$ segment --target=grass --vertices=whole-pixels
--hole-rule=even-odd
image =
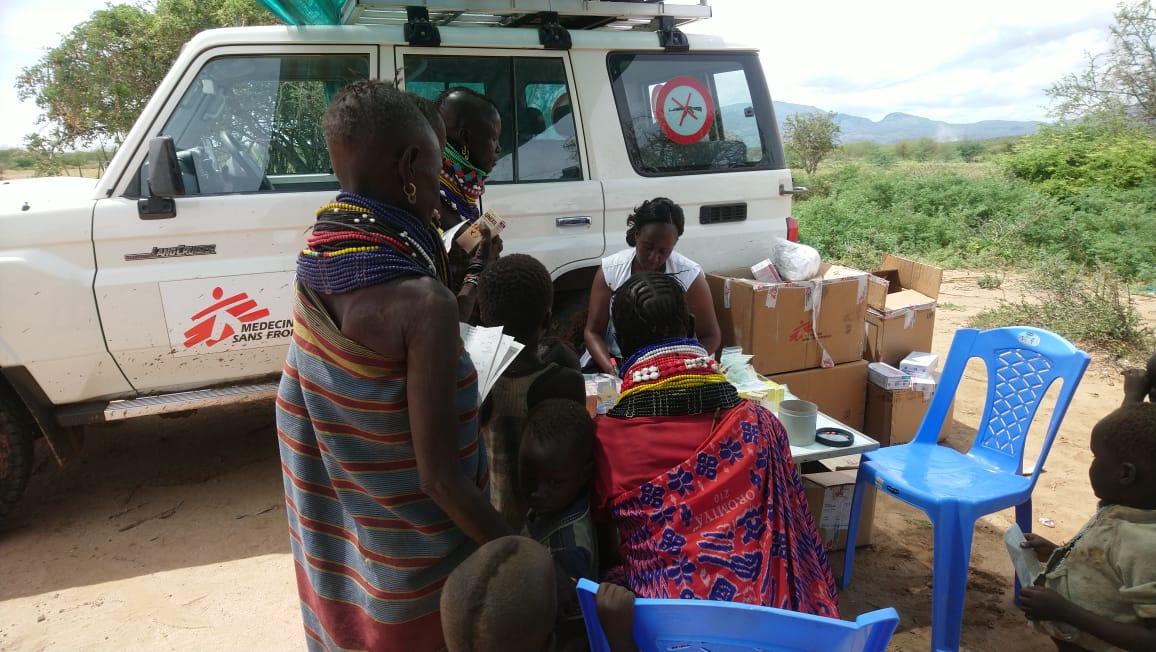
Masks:
[[[884,253],[897,252],[947,267],[986,270],[1015,269],[1029,271],[1056,257],[1083,268],[1102,267],[1130,283],[1153,284],[1156,280],[1156,182],[1126,190],[1089,187],[1063,199],[1044,193],[1031,182],[1006,176],[996,164],[982,163],[927,162],[898,164],[887,169],[865,162],[836,162],[797,182],[812,189],[811,197],[797,203],[794,212],[800,223],[801,238],[828,258],[871,269]]]
[[[983,328],[1017,325],[1032,325],[1059,333],[1065,337],[1115,357],[1136,362],[1144,361],[1156,346],[1156,332],[1138,313],[1128,286],[1112,273],[1101,270],[1088,273],[1075,269],[1065,261],[1043,266],[1032,275],[1030,282],[1036,293],[1032,300],[1005,302],[994,308],[981,312],[972,319],[972,325]]]
[[[1025,150],[1010,141],[986,148],[974,162],[965,162],[947,148],[921,162],[898,156],[899,148],[859,145],[845,148],[812,175],[800,175],[796,182],[812,191],[794,206],[802,241],[816,247],[826,259],[865,269],[875,269],[884,253],[895,253],[945,267],[980,271],[979,288],[999,290],[1007,270],[1027,275],[1031,299],[1004,303],[975,317],[974,325],[985,327],[1028,324],[1051,330],[1087,348],[1130,359],[1144,359],[1156,345],[1151,325],[1145,324],[1132,301],[1131,288],[1156,287],[1156,172],[1124,185],[1104,185],[1091,176],[1065,180],[1064,192],[1016,169],[1011,163],[1029,155],[1044,162],[1031,170],[1047,170],[1048,148]]]

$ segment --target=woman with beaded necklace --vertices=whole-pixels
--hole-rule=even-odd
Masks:
[[[445,125],[446,135],[439,181],[440,206],[439,227],[445,231],[456,230],[477,220],[481,214],[481,197],[485,191],[485,180],[497,161],[501,149],[499,144],[502,128],[502,119],[497,107],[489,98],[466,87],[452,87],[441,93],[436,101]],[[467,252],[455,244],[449,252],[450,288],[457,293],[460,311],[465,322],[475,310],[478,279],[488,263],[497,258],[502,246],[500,238],[489,239],[489,230],[484,228],[482,244],[473,252]]]
[[[613,321],[624,356],[622,393],[616,406],[597,422],[593,510],[617,531],[625,585],[639,597],[726,600],[838,617],[837,596],[832,574],[793,459],[785,430],[773,413],[740,398],[705,348],[691,336],[695,331],[682,284],[670,275],[646,272],[632,276],[613,296]]]
[[[434,132],[416,104],[402,92],[376,80],[349,84],[334,97],[321,123],[342,193],[317,211],[317,220],[298,261],[293,337],[275,404],[291,543],[309,649],[438,650],[444,646],[439,611],[440,588],[449,573],[481,543],[513,533],[489,503],[487,461],[477,426],[476,372],[458,337],[458,306],[445,284],[448,272],[445,252],[431,222],[438,200],[437,181],[441,158]]]

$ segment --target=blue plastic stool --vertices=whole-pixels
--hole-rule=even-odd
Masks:
[[[1030,327],[1012,327],[982,331],[964,328],[956,333],[936,392],[914,441],[864,454],[859,467],[847,541],[856,540],[864,488],[874,484],[879,490],[926,512],[934,527],[934,554],[932,611],[932,650],[958,650],[974,525],[980,516],[1016,506],[1016,520],[1023,532],[1031,532],[1031,494],[1055,436],[1091,358],[1054,333]],[[937,439],[969,359],[979,357],[987,366],[989,381],[984,413],[971,449],[965,454],[937,444]],[[1046,392],[1057,379],[1063,381],[1035,468],[1026,476],[1023,467],[1024,445],[1031,423]],[[848,546],[840,586],[850,585],[855,550]]]
[[[897,626],[900,617],[894,609],[887,608],[867,613],[852,622],[772,608],[723,601],[667,599],[635,599],[633,636],[640,652],[793,652],[812,651],[835,652],[884,652]],[[611,652],[596,612],[595,597],[599,585],[583,578],[578,582],[577,589],[592,652]]]

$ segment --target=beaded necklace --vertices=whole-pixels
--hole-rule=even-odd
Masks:
[[[462,220],[466,222],[474,222],[480,215],[479,200],[485,190],[484,184],[487,174],[472,164],[452,145],[447,142],[443,155],[443,166],[439,176],[439,192],[442,198],[453,207]]]
[[[621,372],[623,383],[618,402],[609,414],[616,417],[663,416],[683,416],[730,408],[738,405],[741,400],[734,388],[720,372],[719,365],[695,339],[678,338],[663,341],[643,348],[628,359]]]
[[[433,227],[423,223],[403,209],[352,193],[340,193],[336,199],[317,210],[317,221],[309,238],[297,261],[297,276],[302,283],[314,291],[326,294],[339,294],[409,276],[431,276],[445,283],[448,277],[448,265],[445,254]]]

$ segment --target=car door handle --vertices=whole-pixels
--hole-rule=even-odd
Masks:
[[[571,216],[556,218],[556,226],[560,227],[591,226],[592,221],[590,216]]]

